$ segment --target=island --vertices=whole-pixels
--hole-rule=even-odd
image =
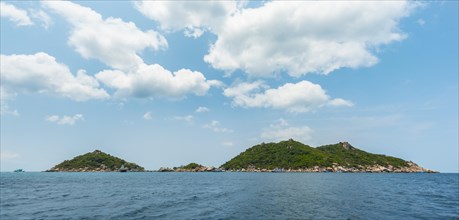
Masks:
[[[227,171],[258,172],[372,172],[390,172],[401,173],[424,172],[436,172],[431,170],[423,168],[412,162],[389,156],[369,153],[354,147],[347,142],[342,142],[335,144],[322,146],[314,148],[294,140],[293,139],[276,143],[263,143],[254,146],[220,166]]]
[[[165,167],[161,167],[158,171],[159,172],[220,172],[224,171],[222,169],[211,166],[210,167],[204,166],[200,164],[192,162],[186,165],[181,166],[172,168]]]
[[[92,152],[77,156],[70,160],[66,160],[50,169],[45,172],[142,172],[146,170],[144,168],[134,163],[128,162],[124,160],[119,158],[103,152],[99,150],[96,150]]]
[[[373,154],[359,149],[346,142],[340,142],[335,144],[320,146],[315,148],[289,138],[289,140],[273,143],[262,143],[249,148],[217,168],[212,166],[208,167],[197,163],[191,163],[177,167],[172,168],[166,167],[162,167],[156,172],[272,172],[353,172],[380,173],[384,172],[393,173],[437,173],[435,171],[421,167],[413,162],[390,156],[379,154]],[[147,172],[144,168],[138,165],[110,155],[98,150],[75,157],[71,160],[66,160],[50,169],[46,172]]]

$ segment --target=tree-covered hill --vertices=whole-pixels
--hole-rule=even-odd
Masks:
[[[221,167],[227,170],[247,170],[251,171],[264,170],[271,170],[278,169],[311,172],[329,171],[334,172],[431,172],[419,166],[412,162],[389,156],[369,153],[354,147],[346,142],[342,142],[335,144],[322,146],[314,148],[291,139],[289,140],[276,143],[263,143],[252,147],[225,163]]]
[[[317,149],[327,153],[333,156],[334,163],[341,165],[350,167],[365,166],[379,165],[384,166],[404,167],[408,166],[408,162],[396,157],[389,156],[369,153],[351,146],[348,142],[344,142],[336,144],[320,146]]]
[[[119,158],[103,152],[99,150],[95,150],[94,152],[87,153],[76,157],[70,160],[66,160],[50,169],[49,172],[103,172],[126,171],[144,171],[144,168],[134,163],[131,163]]]
[[[321,166],[327,166],[332,165],[332,160],[329,159],[330,155],[322,151],[296,141],[291,140],[287,141],[282,141],[278,143],[264,143],[253,146],[221,166],[227,170],[232,169],[236,169],[247,168],[251,166],[263,169],[286,168],[292,168],[294,169],[306,167],[311,167],[316,165]]]
[[[203,165],[195,163],[190,163],[187,165],[179,167],[180,168],[187,170],[191,170],[199,168],[204,167]]]

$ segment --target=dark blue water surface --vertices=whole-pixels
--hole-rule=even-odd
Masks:
[[[0,219],[224,219],[459,219],[459,174],[376,174],[354,173],[1,173],[1,189]]]

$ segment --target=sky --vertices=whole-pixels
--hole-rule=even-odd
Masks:
[[[275,142],[291,138],[314,147],[345,141],[367,152],[390,155],[415,162],[421,166],[442,172],[459,172],[458,127],[458,10],[458,1],[423,2],[415,1],[289,2],[205,1],[84,1],[72,2],[50,1],[1,1],[1,151],[1,172],[20,168],[30,171],[43,171],[67,159],[98,149],[150,169],[179,166],[193,162],[217,167],[252,146],[262,142]]]

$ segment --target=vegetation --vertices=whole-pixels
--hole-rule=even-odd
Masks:
[[[189,163],[188,165],[179,167],[179,168],[187,170],[193,170],[197,168],[204,167],[200,164],[194,163]]]
[[[395,167],[403,167],[408,165],[406,161],[393,157],[382,155],[372,154],[353,147],[347,143],[341,143],[314,148],[291,139],[277,143],[263,143],[252,147],[232,159],[221,166],[227,170],[247,168],[251,167],[263,169],[273,169],[277,168],[290,169],[301,169],[310,168],[316,166],[323,167],[327,167],[331,166],[335,163],[341,166],[352,167],[377,165],[391,165]]]
[[[144,168],[134,163],[131,163],[117,157],[112,156],[103,152],[99,150],[95,150],[94,152],[87,153],[76,157],[70,160],[66,160],[49,170],[52,171],[68,171],[72,170],[75,171],[81,169],[85,169],[88,171],[118,171],[122,166],[125,170],[132,171],[144,171]]]
[[[397,158],[389,156],[369,153],[359,149],[353,147],[347,143],[337,143],[339,144],[321,146],[321,147],[316,148],[329,154],[333,155],[333,159],[335,163],[349,167],[357,167],[358,165],[365,166],[369,166],[377,164],[382,166],[386,166],[390,165],[396,167],[404,167],[408,166],[407,161]]]

